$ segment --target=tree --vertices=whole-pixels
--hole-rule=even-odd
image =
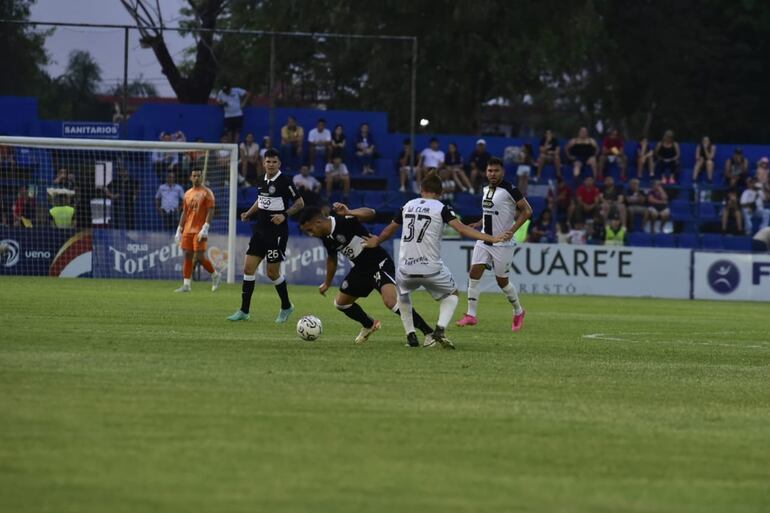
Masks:
[[[97,102],[96,98],[101,84],[101,69],[89,52],[82,50],[73,50],[69,55],[67,67],[62,75],[54,79],[48,79],[48,84],[41,95],[41,109],[44,116],[57,119],[89,119],[97,120],[109,118],[110,106]]]
[[[127,93],[129,97],[155,97],[158,95],[156,87],[151,83],[145,80],[142,74],[127,84],[128,89]],[[110,88],[110,94],[114,96],[118,96],[122,97],[124,93],[123,83],[119,83]]]
[[[44,47],[45,40],[51,31],[35,31],[28,25],[6,23],[0,25],[0,55],[0,67],[3,71],[0,75],[0,95],[24,95],[28,96],[37,94],[45,80],[44,66],[49,62]],[[0,4],[0,19],[27,21],[29,17],[32,0],[2,0]]]

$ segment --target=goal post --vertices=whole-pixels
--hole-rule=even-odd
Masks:
[[[180,259],[171,262],[170,254],[178,255],[180,251],[172,245],[181,210],[181,194],[190,187],[189,176],[194,168],[205,173],[204,183],[215,193],[216,207],[209,237],[227,248],[225,253],[218,249],[216,257],[210,259],[221,268],[226,266],[227,283],[235,283],[235,267],[238,185],[238,146],[233,144],[168,141],[149,141],[0,136],[0,205],[3,229],[26,239],[58,239],[66,232],[87,232],[92,235],[94,263],[91,276],[97,277],[179,278]],[[102,262],[110,257],[110,266],[97,267],[97,240],[116,240],[131,240],[129,250],[111,247],[101,252]],[[19,251],[20,242],[7,235],[7,252]],[[61,253],[65,247],[57,249],[52,242],[43,253]],[[0,255],[0,263],[8,267],[8,256]],[[16,269],[16,274],[26,274],[23,266]],[[25,255],[22,250],[12,264]]]

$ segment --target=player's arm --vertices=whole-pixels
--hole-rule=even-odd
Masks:
[[[516,202],[516,207],[520,213],[516,218],[515,222],[510,229],[509,233],[515,234],[519,229],[520,227],[524,225],[527,220],[531,219],[533,211],[531,206],[526,198],[522,197],[519,201]]]
[[[459,219],[455,218],[448,222],[448,224],[464,237],[479,240],[486,242],[495,243],[510,239],[511,235],[507,233],[496,236],[492,236],[476,230],[464,224]]]
[[[174,238],[177,243],[181,242],[181,237],[186,219],[186,209],[185,205],[183,205],[177,230]]]
[[[304,207],[304,199],[299,195],[295,200],[290,208],[286,210],[286,217],[292,217]]]
[[[321,295],[325,295],[326,291],[330,288],[337,269],[338,262],[337,253],[335,252],[331,252],[327,250],[328,254],[326,264],[326,276],[324,281],[319,287],[319,292]]]
[[[387,226],[386,226],[378,236],[365,237],[365,247],[370,248],[376,247],[384,242],[388,240],[397,232],[401,225],[395,221],[393,221]]]
[[[250,208],[246,211],[242,213],[241,214],[241,220],[245,222],[246,221],[255,215],[259,209],[258,200],[256,200]]]
[[[373,220],[376,214],[376,210],[366,207],[362,207],[351,210],[344,203],[335,202],[333,205],[333,209],[336,214],[342,216],[352,216],[356,218],[361,222],[365,222]]]

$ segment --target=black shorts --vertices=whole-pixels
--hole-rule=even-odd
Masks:
[[[224,118],[224,128],[225,132],[240,132],[242,128],[243,124],[243,115],[234,117],[229,117]],[[237,142],[236,140],[232,142]]]
[[[395,284],[395,266],[393,260],[388,257],[378,264],[372,265],[355,265],[344,279],[340,287],[340,292],[357,298],[366,297],[374,290],[379,291],[384,285],[391,284]]]
[[[254,232],[251,238],[246,254],[263,258],[269,263],[277,263],[285,260],[285,254],[288,237],[288,231],[284,234],[266,234],[259,232]]]

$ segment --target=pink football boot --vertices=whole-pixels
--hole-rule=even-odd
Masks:
[[[514,314],[511,331],[516,332],[521,330],[523,326],[524,320],[526,314],[526,310],[522,310],[521,314],[515,315]]]
[[[474,316],[470,316],[472,315],[465,314],[462,319],[456,322],[456,325],[460,327],[471,326],[475,326],[478,322],[477,318]]]

